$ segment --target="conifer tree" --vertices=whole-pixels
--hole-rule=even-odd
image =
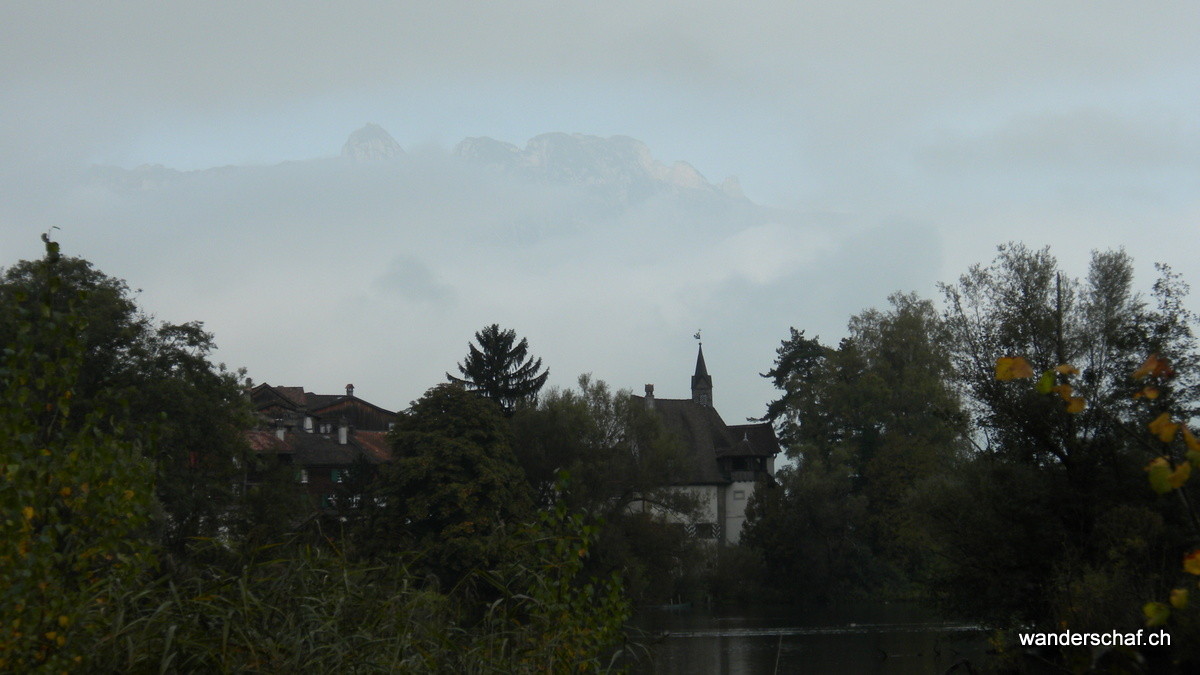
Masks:
[[[475,333],[476,344],[469,344],[469,353],[463,363],[457,365],[461,378],[446,373],[448,381],[462,385],[469,391],[475,391],[499,404],[507,415],[511,415],[517,404],[536,400],[537,394],[546,382],[548,371],[542,370],[540,358],[529,358],[528,353],[528,340],[522,337],[518,343],[514,329],[503,330],[495,323]]]

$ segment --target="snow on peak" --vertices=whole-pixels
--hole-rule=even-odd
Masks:
[[[711,184],[690,163],[679,161],[669,167],[656,160],[643,142],[627,136],[602,137],[583,134],[545,133],[530,139],[524,148],[485,137],[465,139],[454,150],[459,157],[541,177],[575,184],[614,188],[627,195],[654,193],[665,188],[721,192],[728,192]]]

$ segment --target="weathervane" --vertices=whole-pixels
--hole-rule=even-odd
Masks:
[[[694,339],[701,342],[700,343],[702,346],[701,335],[701,329],[698,329],[694,335]]]

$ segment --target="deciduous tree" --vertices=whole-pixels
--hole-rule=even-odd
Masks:
[[[447,383],[433,387],[401,414],[389,436],[394,460],[381,468],[367,499],[367,527],[359,540],[363,550],[376,556],[420,551],[425,566],[450,584],[474,569],[487,569],[501,557],[501,540],[532,513],[529,487],[513,454],[511,429],[495,403],[470,393],[458,385]]]
[[[57,244],[46,240],[46,256],[37,263],[30,292],[13,290],[6,320],[11,332],[0,358],[0,487],[0,647],[0,669],[9,672],[77,670],[105,627],[105,592],[135,578],[151,560],[145,529],[151,503],[151,472],[135,441],[125,440],[106,418],[123,406],[120,398],[101,394],[79,408],[75,404],[84,376],[88,351],[82,336],[88,329],[58,274],[60,259]]]
[[[241,375],[212,362],[213,338],[198,322],[179,324],[157,323],[140,311],[125,281],[106,275],[83,258],[60,256],[54,260],[21,261],[4,271],[0,280],[0,344],[11,344],[20,329],[19,312],[32,310],[42,303],[61,313],[70,305],[80,324],[78,339],[84,356],[73,392],[72,406],[78,412],[63,423],[79,426],[110,392],[118,392],[127,403],[119,409],[110,409],[102,424],[127,440],[136,439],[153,464],[157,498],[163,513],[158,522],[163,543],[180,551],[190,537],[217,535],[237,511],[237,497],[232,490],[250,458],[242,432],[250,426],[249,410],[241,390]],[[61,345],[42,342],[39,349],[61,349]],[[62,340],[62,334],[40,336],[39,340]],[[48,278],[58,279],[51,288]]]
[[[1122,251],[1094,252],[1086,279],[1073,279],[1062,273],[1049,249],[1033,250],[1019,244],[1002,245],[990,266],[974,265],[954,284],[944,286],[946,323],[956,383],[968,396],[978,447],[973,459],[946,475],[940,489],[926,492],[944,565],[938,575],[938,586],[958,609],[996,622],[1039,621],[1048,626],[1069,617],[1081,629],[1113,629],[1135,619],[1125,594],[1159,575],[1156,562],[1171,549],[1171,513],[1147,494],[1142,467],[1155,456],[1144,429],[1154,416],[1166,412],[1186,420],[1195,408],[1195,387],[1186,382],[1163,383],[1151,406],[1134,397],[1143,386],[1128,376],[1153,352],[1193,369],[1196,356],[1190,329],[1194,319],[1180,306],[1187,287],[1164,267],[1149,301],[1134,291],[1131,259]],[[1034,384],[1012,382],[1027,376]]]
[[[949,380],[949,368],[940,321],[931,303],[913,295],[895,294],[887,311],[868,310],[850,319],[849,336],[834,350],[794,329],[778,350],[775,367],[766,373],[783,392],[768,408],[767,418],[776,424],[788,455],[797,465],[779,471],[777,488],[755,493],[749,513],[745,541],[760,549],[778,577],[804,580],[811,588],[796,588],[796,595],[804,597],[837,589],[866,590],[861,584],[879,585],[883,579],[918,578],[929,563],[926,535],[912,498],[961,451],[968,423]],[[795,546],[805,553],[793,556]],[[846,564],[830,564],[835,557]]]
[[[689,541],[654,513],[670,512],[686,520],[697,507],[694,498],[672,487],[685,477],[686,461],[680,442],[665,430],[659,418],[627,390],[611,391],[604,382],[583,374],[578,381],[578,389],[553,389],[535,406],[522,407],[513,418],[517,455],[541,505],[582,512],[602,521],[593,556],[593,568],[621,570],[627,588],[636,597],[665,601],[673,596],[673,586],[664,581],[678,582],[688,559]],[[569,478],[564,482],[557,479],[564,471]],[[631,507],[647,505],[651,511]]]

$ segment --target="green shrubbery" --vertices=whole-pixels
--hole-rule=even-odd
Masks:
[[[411,567],[423,552],[412,548],[387,557],[348,554],[348,543],[324,533],[297,531],[280,543],[255,547],[246,541],[279,536],[277,527],[256,528],[253,520],[266,496],[249,494],[225,503],[210,537],[163,535],[163,531],[184,521],[161,501],[178,496],[161,482],[174,480],[173,471],[179,452],[153,451],[142,430],[125,427],[129,415],[110,377],[82,378],[91,333],[58,273],[61,260],[57,245],[47,240],[45,260],[24,267],[40,296],[6,288],[6,340],[0,366],[0,568],[0,670],[62,672],[570,672],[603,670],[618,653],[629,608],[616,575],[593,579],[583,568],[597,530],[562,506],[541,511],[523,510],[527,524],[510,523],[502,556],[481,558],[457,570],[451,588]],[[171,359],[168,369],[194,368],[225,380],[206,360],[208,337],[199,334],[174,353],[196,359]],[[225,471],[188,473],[190,496],[198,498],[229,488]],[[237,417],[226,396],[218,406],[222,424]],[[202,470],[208,457],[197,447],[188,464]],[[238,459],[221,448],[216,458]],[[86,390],[86,405],[75,404]]]

